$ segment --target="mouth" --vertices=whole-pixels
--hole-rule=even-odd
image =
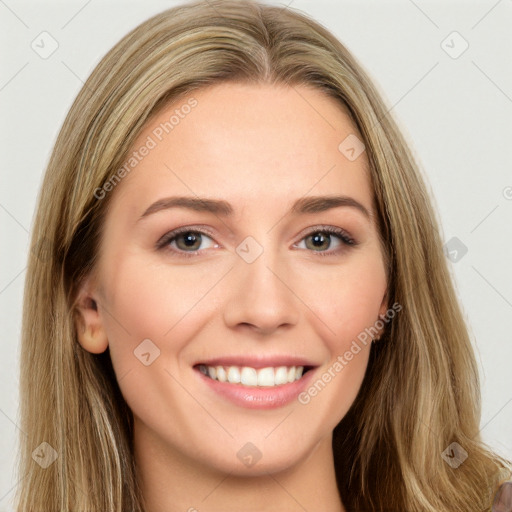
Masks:
[[[241,356],[243,357],[231,357],[199,362],[193,368],[200,381],[206,386],[207,393],[213,393],[211,396],[241,408],[256,409],[273,409],[283,407],[296,401],[299,395],[309,384],[313,378],[315,367],[306,360],[293,357],[258,358]]]
[[[275,367],[271,366],[260,368],[255,368],[250,366],[224,365],[216,365],[198,364],[194,368],[210,379],[221,383],[236,384],[246,387],[270,388],[282,386],[300,380],[308,372],[313,369],[313,366],[286,366],[284,365]]]

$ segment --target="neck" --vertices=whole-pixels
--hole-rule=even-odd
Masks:
[[[135,460],[142,490],[146,504],[146,512],[245,512],[268,512],[278,510],[285,512],[304,512],[304,510],[321,510],[325,512],[345,512],[337,490],[332,449],[332,437],[328,436],[319,442],[314,449],[296,464],[278,472],[271,472],[258,476],[240,476],[233,473],[222,473],[198,460],[193,460],[179,452],[172,451],[149,433],[145,426],[136,420],[134,426]]]

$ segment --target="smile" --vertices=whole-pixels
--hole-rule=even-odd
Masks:
[[[210,366],[202,364],[198,366],[200,372],[211,379],[224,383],[237,384],[249,387],[275,387],[294,382],[303,376],[304,370],[304,366],[290,366],[268,367],[257,369],[252,367],[246,366],[241,367],[237,366]]]
[[[282,354],[266,355],[230,354],[200,361],[193,365],[194,372],[208,391],[209,396],[220,398],[223,402],[227,401],[239,407],[253,409],[272,409],[282,407],[296,401],[299,394],[306,388],[317,372],[318,364],[314,363],[312,359]]]

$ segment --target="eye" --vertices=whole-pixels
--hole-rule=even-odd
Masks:
[[[163,236],[157,243],[157,248],[161,249],[168,248],[174,252],[181,253],[179,254],[188,257],[198,254],[198,249],[206,249],[213,246],[215,244],[212,244],[208,247],[201,247],[201,245],[206,238],[213,242],[213,240],[205,231],[191,228],[192,227],[187,227],[183,228],[179,228]]]
[[[310,249],[322,256],[334,255],[338,253],[348,246],[353,246],[357,245],[356,241],[343,229],[330,226],[322,226],[308,233],[301,241],[305,241],[306,249]],[[333,238],[338,238],[338,249],[330,250],[328,251],[323,249],[330,249],[331,247]]]

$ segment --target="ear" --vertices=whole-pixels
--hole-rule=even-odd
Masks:
[[[80,288],[76,302],[75,311],[75,325],[78,341],[84,349],[92,353],[98,354],[104,352],[108,346],[108,340],[98,308],[98,298],[93,286],[92,277],[88,277]]]
[[[388,309],[388,291],[386,288],[379,310],[379,320],[386,317],[386,313]],[[379,333],[376,339],[376,341],[380,339],[385,329],[385,323],[384,325],[379,331]]]
[[[388,309],[388,291],[386,288],[386,290],[383,297],[379,311],[379,317],[383,317]]]

